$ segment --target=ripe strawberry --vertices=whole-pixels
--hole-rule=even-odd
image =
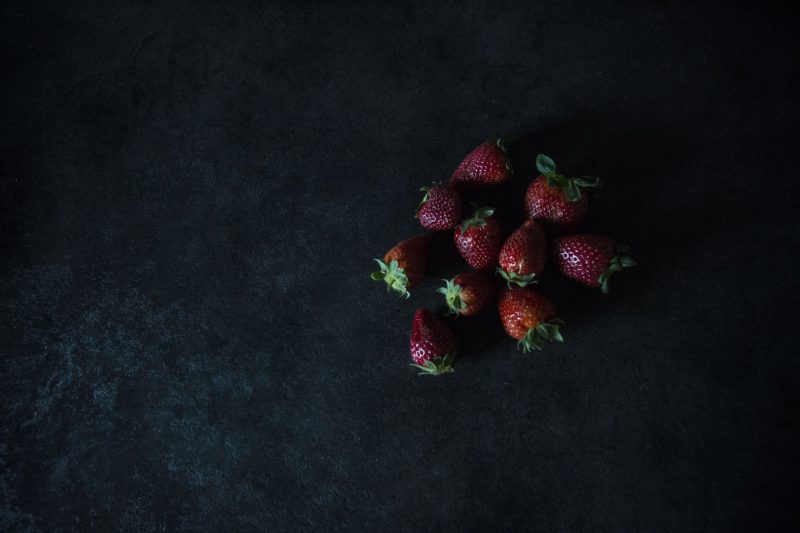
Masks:
[[[450,179],[450,183],[454,186],[461,189],[480,189],[500,184],[506,181],[512,173],[512,168],[506,154],[502,139],[498,139],[495,143],[487,142],[476,147],[459,165]]]
[[[484,274],[472,272],[463,272],[451,280],[445,280],[446,286],[437,289],[437,292],[445,295],[446,302],[451,313],[458,315],[470,316],[475,314],[491,301],[494,294],[494,287],[490,279]]]
[[[387,291],[393,290],[407,298],[411,295],[408,290],[421,281],[424,275],[426,266],[426,258],[425,254],[426,242],[424,235],[410,238],[399,243],[387,252],[382,260],[376,259],[380,267],[380,271],[371,274],[372,280],[383,280],[387,285]]]
[[[551,302],[543,296],[528,289],[518,288],[503,289],[498,304],[498,310],[505,331],[513,338],[519,341],[518,345],[525,353],[533,349],[541,350],[546,341],[553,341],[564,342],[558,328],[565,323],[556,317],[556,311]]]
[[[531,183],[526,192],[525,201],[526,209],[529,219],[538,221],[543,224],[548,231],[560,234],[571,231],[577,228],[588,210],[588,195],[582,192],[581,188],[596,188],[602,185],[600,178],[582,177],[578,178],[566,177],[558,173],[554,161],[543,154],[538,154],[536,162],[537,168],[541,174]]]
[[[435,183],[430,186],[421,189],[425,194],[418,208],[416,215],[423,227],[430,230],[438,231],[452,229],[457,225],[461,217],[462,205],[460,196],[451,186]]]
[[[471,218],[465,220],[454,230],[454,241],[461,255],[472,268],[481,271],[490,271],[497,265],[497,259],[501,244],[501,229],[497,220],[493,217],[494,209],[486,207],[480,208],[473,204],[475,211]]]
[[[457,339],[448,326],[438,317],[426,309],[418,309],[414,316],[410,341],[410,352],[413,362],[412,366],[422,370],[421,374],[432,375],[438,375],[444,373],[453,372],[452,364],[455,358],[457,347]]]
[[[497,270],[501,277],[506,280],[509,287],[514,283],[522,287],[537,282],[536,277],[540,275],[544,268],[547,253],[546,248],[546,236],[540,225],[533,221],[529,220],[510,235],[502,247],[499,256],[499,266]]]
[[[629,250],[628,246],[615,243],[611,238],[601,235],[577,235],[558,238],[553,241],[554,254],[560,271],[565,275],[589,287],[599,287],[603,293],[608,293],[608,280],[614,273],[637,264],[634,260],[624,254]]]

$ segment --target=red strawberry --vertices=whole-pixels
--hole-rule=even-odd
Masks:
[[[408,290],[421,281],[424,275],[426,266],[426,257],[425,253],[426,241],[424,236],[417,236],[400,242],[386,253],[383,260],[375,259],[380,267],[380,271],[371,274],[372,280],[383,280],[387,285],[387,291],[393,290],[408,298],[410,294]]]
[[[457,339],[448,326],[438,317],[426,309],[418,309],[414,316],[410,341],[410,352],[413,362],[412,366],[416,367],[422,370],[421,374],[436,375],[444,373],[453,372],[452,364],[455,358],[457,347]]]
[[[505,331],[513,338],[519,341],[518,346],[525,352],[535,349],[540,350],[547,341],[553,341],[564,342],[558,328],[565,323],[556,317],[556,310],[550,301],[543,296],[528,289],[518,288],[503,289],[498,304],[498,310]]]
[[[451,313],[458,315],[470,316],[475,314],[491,301],[494,294],[494,287],[490,279],[484,274],[472,272],[463,272],[451,280],[444,280],[447,285],[436,290],[444,295]]]
[[[577,228],[583,219],[588,209],[588,196],[582,192],[581,188],[594,188],[602,186],[599,178],[582,177],[578,178],[566,177],[558,173],[554,161],[547,156],[539,154],[536,161],[537,168],[541,174],[531,183],[526,192],[525,200],[526,210],[530,219],[541,222],[547,230],[560,234],[571,231]]]
[[[624,254],[629,250],[628,246],[615,243],[611,238],[601,235],[577,235],[554,239],[553,244],[555,257],[559,269],[564,275],[590,287],[599,287],[603,293],[608,293],[608,280],[616,272],[636,265],[636,261]]]
[[[499,263],[498,272],[506,281],[509,287],[514,283],[523,287],[531,283],[537,283],[536,277],[540,275],[544,268],[546,257],[546,237],[543,229],[536,222],[529,220],[510,235],[502,247],[499,256]]]
[[[450,183],[454,186],[461,189],[479,189],[501,184],[507,180],[512,173],[511,167],[501,138],[494,143],[486,142],[475,148],[459,165],[450,179]]]
[[[452,229],[458,224],[461,216],[462,205],[460,196],[451,186],[435,183],[430,186],[421,189],[425,194],[418,208],[416,216],[424,228],[436,231]]]
[[[472,268],[481,271],[490,271],[497,265],[497,259],[501,244],[501,229],[496,219],[492,216],[494,212],[493,208],[479,208],[473,204],[475,211],[471,218],[465,220],[454,230],[454,241],[461,255]]]

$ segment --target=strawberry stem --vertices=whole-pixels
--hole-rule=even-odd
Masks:
[[[426,361],[422,365],[416,364],[411,364],[410,366],[420,369],[422,371],[418,375],[438,375],[455,372],[452,365],[455,359],[455,352],[438,357],[434,357]]]
[[[541,350],[546,342],[563,342],[563,338],[558,329],[565,324],[563,320],[555,318],[547,322],[543,322],[534,328],[530,328],[523,339],[519,341],[518,346],[522,351],[526,353],[534,349]]]
[[[461,298],[462,287],[455,283],[455,278],[448,280],[442,280],[446,283],[445,287],[440,287],[435,291],[444,295],[449,310],[447,314],[459,316],[467,307]]]
[[[373,259],[379,264],[380,270],[371,274],[371,278],[376,281],[384,281],[387,285],[387,292],[394,291],[407,298],[411,295],[407,289],[408,280],[403,268],[399,267],[397,260],[391,260],[388,265],[383,261],[379,259]]]
[[[565,197],[571,202],[576,202],[581,199],[582,189],[589,188],[598,188],[602,186],[602,180],[597,177],[581,176],[583,177],[568,177],[561,174],[557,171],[557,167],[554,161],[544,154],[538,154],[536,161],[536,166],[538,171],[547,178],[548,184],[553,187],[561,188],[564,192]]]
[[[421,187],[420,191],[425,193],[422,199],[418,205],[415,213],[414,218],[418,218],[419,211],[428,200],[430,191],[434,188],[442,185],[442,181],[437,181],[439,182],[434,182],[430,185]]]
[[[460,226],[460,231],[462,235],[471,227],[484,227],[486,224],[486,218],[491,217],[494,213],[494,208],[490,207],[479,207],[474,201],[469,203],[473,207],[474,211],[471,217],[463,220]]]
[[[503,138],[497,138],[496,143],[497,147],[501,150],[506,157],[504,157],[505,163],[505,167],[509,172],[509,174],[513,174],[513,167],[508,157],[508,151]]]
[[[598,278],[598,282],[600,285],[601,292],[604,294],[608,294],[609,290],[609,280],[614,273],[622,270],[625,268],[630,268],[636,266],[637,262],[632,258],[626,255],[625,255],[629,250],[629,246],[622,244],[617,244],[615,247],[616,255],[611,259],[607,268]]]
[[[511,288],[512,283],[522,287],[539,282],[535,278],[536,274],[532,273],[523,275],[513,272],[508,272],[499,267],[497,267],[496,271],[506,282],[509,289]]]

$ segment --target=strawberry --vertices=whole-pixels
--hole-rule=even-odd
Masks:
[[[437,231],[452,229],[457,225],[461,217],[462,205],[460,196],[451,186],[435,183],[430,186],[421,189],[425,194],[418,208],[416,215],[423,227],[430,230]]]
[[[498,272],[507,283],[509,287],[514,283],[522,287],[537,282],[536,277],[540,275],[544,268],[546,257],[546,237],[543,229],[534,221],[528,220],[508,237],[500,251]]]
[[[454,186],[461,189],[480,189],[500,184],[508,180],[512,173],[511,165],[507,157],[506,151],[501,138],[494,143],[485,142],[474,149],[459,165],[449,181]]]
[[[444,280],[447,286],[438,288],[437,292],[445,295],[446,302],[451,313],[458,315],[470,316],[475,314],[491,301],[494,294],[494,287],[490,279],[484,274],[472,272],[464,272],[450,280]]]
[[[582,192],[581,188],[596,188],[602,185],[600,178],[582,177],[578,178],[566,177],[558,173],[554,161],[543,154],[538,154],[535,165],[541,174],[531,183],[526,192],[525,201],[526,210],[530,219],[541,222],[547,230],[555,233],[562,234],[576,229],[583,219],[588,209],[588,196]]]
[[[421,374],[436,375],[453,372],[452,364],[455,358],[457,347],[456,337],[444,321],[426,309],[418,309],[414,316],[410,341],[410,352],[413,362],[412,366],[422,370]]]
[[[615,243],[611,238],[601,235],[577,235],[553,239],[553,249],[558,268],[564,275],[590,287],[599,287],[603,293],[608,293],[608,279],[617,271],[637,265],[636,261],[624,254],[630,250],[628,246]]]
[[[548,299],[532,290],[514,287],[510,289],[503,289],[498,305],[499,314],[505,331],[513,338],[519,341],[518,345],[525,353],[533,349],[541,350],[546,341],[553,341],[564,342],[558,328],[565,323],[556,317],[556,310]]]
[[[494,209],[489,207],[479,208],[473,204],[475,210],[472,217],[463,221],[454,231],[454,241],[461,255],[472,268],[481,271],[488,271],[493,269],[496,265],[502,237],[500,225],[493,216]]]
[[[402,241],[388,251],[382,260],[376,259],[380,267],[380,271],[371,274],[372,280],[383,280],[387,285],[387,291],[393,290],[407,298],[411,295],[408,290],[420,282],[424,275],[426,266],[426,257],[425,253],[426,241],[425,236],[417,236]]]

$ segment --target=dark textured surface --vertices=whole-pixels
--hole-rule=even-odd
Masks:
[[[798,302],[798,36],[789,12],[766,5],[744,9],[726,4],[617,2],[610,8],[570,2],[502,6],[495,2],[431,3],[420,6],[300,7],[293,3],[23,2],[2,3],[1,221],[2,225],[0,530],[264,531],[624,531],[787,530],[798,527],[798,358],[792,313]],[[641,266],[614,279],[609,298],[549,275],[541,286],[566,318],[565,343],[528,356],[517,352],[493,313],[457,326],[465,348],[455,374],[436,379],[418,377],[408,366],[407,336],[415,307],[435,305],[437,280],[460,269],[447,235],[437,237],[431,277],[404,302],[368,280],[376,258],[399,239],[421,232],[411,217],[422,183],[447,176],[475,144],[498,135],[507,136],[518,171],[513,184],[485,201],[499,206],[507,232],[517,220],[536,151],[550,154],[567,173],[602,175],[608,185],[594,197],[588,225],[631,244]]]

